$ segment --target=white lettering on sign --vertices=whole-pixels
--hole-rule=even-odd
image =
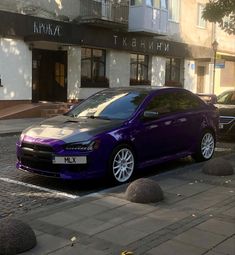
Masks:
[[[33,28],[34,35],[35,34],[37,34],[53,36],[61,36],[62,34],[62,27],[58,25],[55,25],[50,23],[46,23],[38,22],[34,21]]]
[[[114,45],[118,47],[131,48],[136,50],[136,48],[139,49],[152,51],[169,52],[170,50],[170,44],[167,42],[140,38],[142,39],[138,39],[134,37],[132,38],[122,37],[117,35],[113,35],[113,41]]]

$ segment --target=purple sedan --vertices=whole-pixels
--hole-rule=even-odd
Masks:
[[[214,152],[218,127],[218,112],[212,104],[207,104],[197,96],[185,89],[164,87],[130,87],[126,88],[116,88],[104,90],[90,97],[75,107],[66,114],[48,119],[36,126],[30,127],[23,132],[17,144],[17,168],[26,171],[48,176],[59,177],[65,179],[86,179],[107,176],[117,183],[123,183],[129,181],[135,170],[163,162],[191,155],[194,159],[199,161],[208,160],[212,157]]]

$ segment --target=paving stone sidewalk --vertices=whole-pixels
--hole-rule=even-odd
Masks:
[[[138,204],[127,201],[124,195],[127,185],[118,186],[101,193],[93,194],[72,202],[66,202],[44,209],[35,211],[20,219],[30,224],[37,236],[38,245],[30,251],[22,254],[43,255],[47,254],[66,255],[84,254],[95,255],[118,255],[125,250],[131,251],[136,255],[203,255],[231,255],[235,254],[235,176],[220,177],[204,175],[201,171],[203,163],[192,165],[152,177],[163,188],[165,200],[155,204]],[[231,154],[224,157],[235,166],[235,154]]]

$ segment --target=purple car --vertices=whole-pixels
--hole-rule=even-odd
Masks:
[[[185,89],[164,87],[129,87],[127,88],[116,88],[104,90],[90,97],[75,107],[66,114],[48,119],[38,125],[30,127],[23,132],[17,144],[17,168],[23,170],[43,175],[68,179],[86,179],[107,176],[117,183],[123,183],[131,179],[135,170],[163,162],[190,155],[195,159],[201,161],[210,159],[213,155],[215,147],[218,124],[218,112],[212,104],[207,104],[197,96]]]

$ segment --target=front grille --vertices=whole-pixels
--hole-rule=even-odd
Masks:
[[[235,119],[235,117],[229,116],[220,116],[220,120],[219,120],[221,124],[228,124],[232,123]]]
[[[87,164],[85,165],[74,165],[66,164],[68,165],[58,164],[53,164],[52,161],[54,156],[53,149],[52,147],[46,145],[42,145],[29,143],[22,143],[21,149],[18,158],[22,165],[25,170],[28,170],[33,169],[32,171],[47,175],[58,175],[60,171],[78,172],[83,171],[87,169]]]
[[[23,142],[21,146],[23,148],[27,148],[32,149],[36,151],[52,152],[53,152],[53,148],[52,147],[47,145],[43,145],[31,143]]]

